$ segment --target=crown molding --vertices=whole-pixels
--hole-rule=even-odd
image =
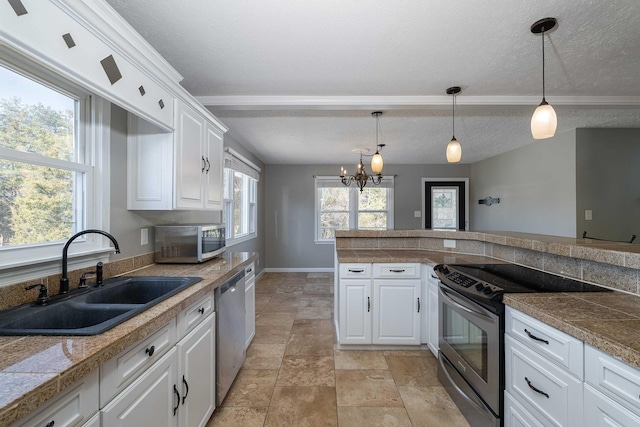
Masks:
[[[306,109],[329,110],[368,110],[372,108],[383,108],[388,110],[399,109],[422,109],[430,107],[451,106],[451,96],[197,96],[196,99],[204,105],[220,110],[285,110]],[[640,96],[559,96],[546,98],[553,105],[584,106],[640,106]],[[484,106],[494,106],[537,105],[540,101],[540,96],[461,96],[456,99],[457,105]]]

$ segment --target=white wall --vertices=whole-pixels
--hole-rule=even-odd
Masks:
[[[535,141],[528,145],[471,165],[470,196],[471,230],[493,231],[497,230],[526,232],[571,237],[576,237],[576,133],[574,129],[546,140]],[[488,196],[500,199],[500,203],[491,206],[479,205],[477,201]]]

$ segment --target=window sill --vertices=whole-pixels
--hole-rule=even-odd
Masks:
[[[333,240],[315,240],[314,243],[316,244],[325,245],[332,244],[330,245],[335,245],[335,239],[331,239]]]
[[[241,243],[257,238],[257,233],[247,235],[236,238],[226,240],[226,247],[228,248],[238,244]]]

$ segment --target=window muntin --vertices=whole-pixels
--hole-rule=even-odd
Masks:
[[[380,186],[365,187],[362,192],[355,186],[346,187],[334,177],[316,177],[316,241],[322,243],[334,241],[335,230],[346,229],[384,230],[393,228],[393,177],[385,178]]]
[[[223,212],[227,235],[227,244],[232,243],[236,239],[240,239],[253,237],[256,233],[257,215],[257,181],[251,177],[245,174],[226,167],[224,170],[224,204]]]

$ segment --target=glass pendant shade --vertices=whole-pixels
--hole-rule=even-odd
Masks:
[[[382,157],[379,153],[378,150],[373,156],[372,158],[371,165],[372,172],[378,174],[382,172],[383,166],[383,161]]]
[[[536,109],[531,120],[531,132],[534,139],[546,139],[554,136],[557,128],[557,116],[552,106],[545,101],[543,101]]]
[[[449,163],[455,163],[461,161],[461,153],[462,151],[460,143],[454,137],[448,144],[446,150],[446,158]]]

